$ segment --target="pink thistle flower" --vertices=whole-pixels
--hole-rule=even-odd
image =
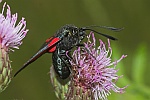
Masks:
[[[5,49],[14,48],[19,49],[19,47],[22,43],[22,40],[26,35],[28,31],[29,30],[24,29],[26,28],[26,23],[25,18],[22,18],[22,19],[18,24],[17,26],[16,23],[18,15],[17,13],[12,15],[10,10],[10,6],[8,4],[7,7],[6,18],[3,13],[4,13],[4,9],[5,9],[6,4],[5,2],[3,6],[2,13],[0,15],[0,43],[2,48],[7,48]]]
[[[13,49],[14,48],[19,49],[19,47],[22,43],[22,40],[26,35],[28,31],[26,28],[26,22],[24,18],[22,18],[20,22],[16,25],[18,15],[16,14],[18,13],[16,13],[12,15],[11,13],[10,6],[5,3],[4,3],[2,11],[0,14],[0,92],[4,91],[6,87],[7,87],[11,80],[11,63],[10,65],[11,61],[9,59],[9,51]],[[5,6],[7,6],[6,17],[4,15]]]
[[[110,42],[108,38],[108,51],[105,46],[101,39],[100,41],[99,39],[100,45],[97,49],[95,41],[96,42],[94,35],[95,34],[91,32],[89,36],[87,37],[89,42],[85,43],[84,42],[85,48],[78,47],[78,49],[73,52],[73,60],[70,61],[72,66],[72,74],[71,79],[66,96],[67,100],[76,100],[80,99],[89,100],[97,100],[101,99],[103,100],[107,100],[107,96],[111,94],[110,90],[118,93],[123,93],[126,86],[122,88],[119,88],[116,84],[115,85],[116,81],[121,77],[117,75],[118,70],[116,68],[117,63],[127,56],[128,55],[122,55],[122,56],[119,60],[112,62],[111,59],[112,53],[112,49],[110,46]],[[91,35],[92,37],[92,41],[90,41]],[[109,67],[112,66],[114,67]],[[77,98],[79,99],[74,99]]]

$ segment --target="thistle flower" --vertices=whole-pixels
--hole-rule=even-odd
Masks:
[[[97,49],[95,43],[96,41],[93,33],[91,33],[88,37],[88,41],[89,42],[85,43],[84,42],[85,48],[80,48],[80,47],[76,50],[74,52],[72,58],[73,56],[73,60],[71,60],[72,70],[73,70],[72,75],[71,83],[70,83],[67,95],[67,100],[69,100],[76,97],[77,96],[73,95],[74,93],[79,97],[82,99],[87,100],[87,99],[92,100],[100,100],[98,99],[107,100],[107,95],[111,94],[111,90],[118,93],[123,93],[126,87],[120,88],[118,86],[117,87],[115,83],[120,77],[116,74],[118,70],[116,68],[117,63],[121,61],[122,59],[126,57],[126,55],[122,55],[122,56],[119,60],[112,62],[111,61],[112,50],[110,46],[110,42],[108,38],[108,51],[105,46],[101,39],[100,41],[99,39],[100,45]],[[92,42],[90,41],[90,37],[92,34]],[[113,67],[109,67],[113,65],[115,66]]]
[[[22,43],[22,39],[27,35],[25,34],[29,31],[25,29],[26,27],[26,22],[23,17],[22,20],[17,24],[19,25],[16,25],[17,17],[18,17],[17,13],[12,15],[10,10],[10,6],[5,3],[4,3],[2,11],[2,13],[0,13],[0,92],[2,92],[7,86],[10,83],[11,79],[11,66],[9,58],[9,52],[10,50],[13,51],[13,48],[19,49],[19,47]],[[7,6],[6,17],[4,16],[4,12],[5,6]]]
[[[72,66],[71,68],[72,72],[70,76],[70,80],[65,85],[61,85],[61,83],[57,80],[56,80],[54,75],[52,74],[51,75],[52,84],[53,84],[55,90],[55,94],[58,94],[62,96],[59,96],[57,95],[58,98],[62,100],[107,100],[107,96],[111,94],[111,91],[113,91],[117,93],[124,93],[124,90],[127,86],[120,88],[115,84],[117,82],[116,81],[121,77],[117,75],[118,69],[116,69],[116,67],[117,63],[121,61],[122,59],[126,57],[126,55],[122,55],[122,56],[120,59],[113,62],[111,60],[112,50],[110,46],[110,42],[108,38],[108,49],[106,49],[105,44],[101,41],[103,40],[99,40],[100,44],[97,48],[96,45],[96,40],[94,36],[94,33],[91,32],[89,36],[87,36],[88,41],[85,44],[84,42],[85,47],[78,47],[78,49],[73,52],[72,58],[70,61],[70,62]],[[55,73],[52,71],[51,71],[51,73]],[[67,91],[64,91],[64,87],[65,89]],[[91,40],[92,38],[92,42]]]

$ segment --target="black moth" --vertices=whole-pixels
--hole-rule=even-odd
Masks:
[[[65,79],[69,77],[71,70],[71,65],[69,61],[69,59],[66,55],[66,53],[67,51],[69,56],[72,54],[70,54],[73,47],[80,46],[84,46],[81,42],[87,34],[86,35],[86,31],[92,31],[103,36],[108,38],[112,40],[117,40],[117,39],[113,37],[102,33],[94,30],[93,28],[95,27],[107,29],[115,31],[119,31],[123,28],[118,28],[102,26],[96,26],[96,25],[84,27],[79,28],[73,25],[66,25],[62,27],[61,27],[52,37],[48,38],[42,46],[35,55],[30,58],[15,74],[14,77],[21,71],[26,67],[37,59],[41,56],[46,53],[52,53],[52,57],[54,69],[55,71],[61,79]]]

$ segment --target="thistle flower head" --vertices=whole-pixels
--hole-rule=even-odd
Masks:
[[[99,44],[100,44],[97,48],[96,44],[96,40],[92,31],[87,37],[87,41],[88,42],[84,43],[84,47],[78,47],[73,53],[71,58],[66,54],[70,60],[71,68],[70,66],[71,72],[71,76],[70,74],[69,81],[65,84],[61,84],[61,83],[53,69],[53,65],[51,68],[50,73],[51,81],[55,91],[56,96],[61,100],[107,100],[107,96],[111,94],[111,91],[113,91],[117,93],[124,93],[124,89],[128,86],[121,88],[116,85],[117,80],[122,76],[120,76],[117,75],[118,69],[116,69],[116,64],[128,55],[122,55],[120,59],[113,62],[111,57],[112,55],[112,49],[110,46],[110,42],[108,38],[108,46],[106,49],[106,44],[101,40],[99,40]]]
[[[4,90],[7,86],[9,83],[11,79],[10,75],[11,73],[11,67],[8,53],[10,53],[8,52],[14,48],[19,49],[19,47],[22,43],[22,39],[27,35],[25,34],[29,31],[27,30],[26,29],[26,22],[24,18],[22,18],[20,22],[16,25],[18,15],[17,14],[17,13],[12,15],[11,13],[10,6],[5,3],[4,3],[2,11],[0,14],[0,92]],[[6,6],[7,6],[6,17],[4,14],[5,10],[4,12]]]
[[[10,10],[10,6],[8,4],[7,7],[6,17],[4,16],[4,12],[6,4],[5,2],[3,6],[2,13],[0,15],[0,39],[1,47],[4,48],[8,49],[13,48],[19,49],[19,47],[22,43],[22,39],[27,35],[25,34],[29,31],[25,29],[26,27],[26,22],[24,18],[22,18],[20,22],[19,21],[18,25],[16,25],[16,21],[17,21],[18,14],[16,13],[12,15]]]
[[[112,49],[110,46],[110,42],[108,38],[108,49],[106,49],[105,44],[101,41],[103,40],[99,40],[100,44],[97,48],[96,45],[96,40],[94,36],[94,32],[93,34],[92,31],[88,37],[87,36],[88,40],[85,44],[84,42],[85,47],[84,48],[80,47],[78,47],[78,49],[74,51],[72,56],[73,60],[70,61],[70,62],[72,66],[72,71],[71,82],[69,86],[67,96],[67,100],[70,100],[77,97],[77,96],[82,100],[82,99],[85,100],[100,100],[98,99],[107,100],[107,95],[111,94],[111,90],[118,93],[123,93],[126,87],[120,88],[115,84],[116,82],[116,81],[121,77],[117,75],[118,70],[116,68],[117,63],[121,61],[122,59],[126,57],[126,55],[122,55],[122,56],[120,59],[113,62],[111,60],[112,53]],[[92,42],[90,39],[92,35]]]

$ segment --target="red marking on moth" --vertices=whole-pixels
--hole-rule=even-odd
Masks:
[[[50,53],[54,52],[56,50],[56,46],[55,46],[50,49],[49,50]]]
[[[51,52],[51,53],[55,51],[56,49],[56,45],[55,44],[60,41],[60,38],[56,38],[58,37],[54,38],[52,38],[54,39],[50,38],[45,41],[50,41],[51,39],[51,41],[48,45],[49,48],[50,46],[49,52]]]
[[[53,37],[49,37],[51,38],[49,38],[44,42],[48,43]]]

